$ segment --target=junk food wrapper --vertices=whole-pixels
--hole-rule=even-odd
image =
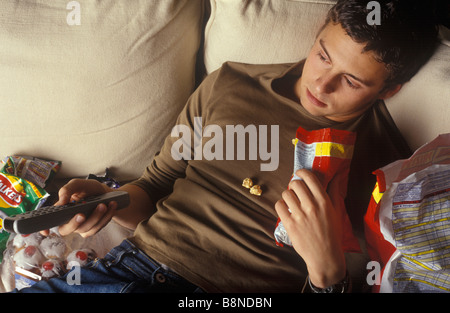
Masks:
[[[344,251],[349,252],[360,252],[359,244],[352,231],[352,227],[345,208],[344,200],[347,190],[348,176],[356,138],[356,134],[352,132],[328,128],[324,129],[309,131],[299,127],[296,133],[296,138],[292,141],[295,146],[294,157],[294,171],[291,180],[301,179],[295,174],[298,169],[305,168],[314,172],[321,182],[325,189],[331,180],[339,180],[339,194],[344,196],[339,197],[342,201],[334,204],[341,214],[343,226],[343,238],[342,242]],[[280,219],[278,219],[274,233],[276,244],[280,246],[286,245],[291,246],[293,245]]]

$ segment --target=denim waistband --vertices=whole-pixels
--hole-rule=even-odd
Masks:
[[[138,279],[154,283],[174,285],[184,288],[191,289],[191,288],[197,292],[201,292],[199,288],[176,273],[165,265],[160,263],[153,259],[144,252],[135,246],[133,243],[126,239],[119,245],[114,248],[108,253],[107,253],[103,259],[103,264],[108,267],[119,265],[127,269],[135,275]]]

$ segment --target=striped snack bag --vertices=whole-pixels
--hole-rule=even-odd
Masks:
[[[295,146],[294,165],[292,180],[301,179],[295,174],[297,170],[304,168],[310,170],[315,173],[325,189],[326,189],[331,180],[339,180],[340,190],[336,191],[341,195],[339,203],[334,203],[334,205],[339,211],[341,216],[343,228],[343,248],[345,252],[361,252],[357,238],[353,235],[351,223],[347,214],[344,201],[347,190],[348,176],[356,138],[356,133],[328,128],[324,129],[308,131],[300,127],[297,129],[296,138],[292,141]],[[280,246],[286,245],[291,246],[293,245],[280,219],[278,219],[274,233],[276,244]]]
[[[373,172],[377,179],[364,220],[367,249],[371,261],[369,265],[372,269],[367,276],[367,282],[375,293],[421,293],[450,292],[450,133],[440,135],[432,141],[422,146],[408,159],[398,160]]]

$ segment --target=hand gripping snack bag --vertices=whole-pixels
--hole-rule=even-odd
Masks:
[[[31,211],[40,207],[49,195],[45,190],[22,178],[12,175],[0,172],[0,263],[3,258],[3,251],[5,250],[9,235],[3,228],[3,218],[14,215]]]
[[[337,180],[340,203],[334,203],[335,208],[340,212],[341,220],[343,227],[343,233],[342,244],[345,252],[362,252],[357,239],[353,234],[351,223],[347,214],[344,201],[347,191],[348,176],[356,138],[356,134],[352,132],[327,128],[313,131],[307,131],[299,126],[296,133],[296,139],[292,140],[295,146],[294,157],[294,171],[290,180],[301,179],[295,175],[297,170],[304,168],[308,169],[315,173],[328,193],[335,192],[327,189],[330,181]],[[280,219],[278,220],[274,234],[277,245],[281,246],[285,245],[292,246],[291,241]]]
[[[450,292],[450,133],[439,136],[434,140],[418,149],[409,159],[399,160],[375,171],[377,181],[364,219],[367,248],[371,261],[367,278],[367,283],[372,286],[372,291],[382,293],[435,292]]]

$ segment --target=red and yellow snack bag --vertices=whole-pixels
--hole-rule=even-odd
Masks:
[[[314,172],[326,190],[331,180],[338,180],[337,185],[340,187],[338,191],[327,190],[328,193],[333,192],[338,192],[341,200],[339,203],[334,203],[337,210],[339,210],[342,221],[343,229],[343,236],[342,241],[344,252],[361,252],[360,247],[356,237],[353,235],[352,228],[345,206],[344,201],[347,191],[348,176],[356,138],[356,134],[352,132],[327,128],[313,131],[307,131],[299,127],[296,134],[296,138],[293,142],[295,146],[294,168],[292,180],[301,179],[295,175],[297,170],[304,168],[308,169]],[[277,245],[283,246],[283,244],[292,245],[287,233],[280,219],[279,218],[274,234]]]

